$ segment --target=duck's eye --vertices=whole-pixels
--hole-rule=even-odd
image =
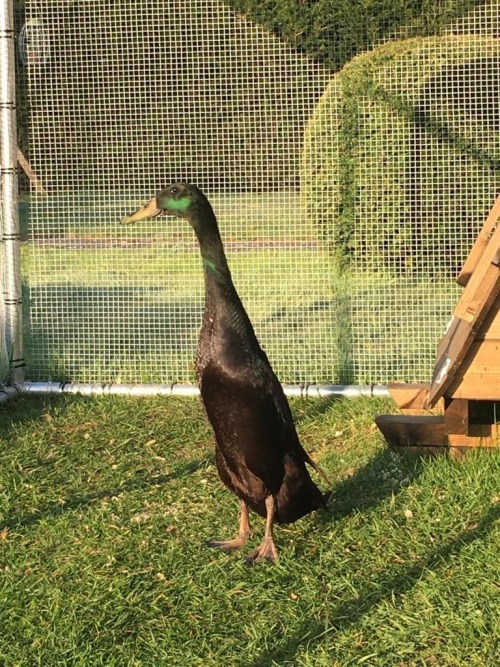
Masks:
[[[179,188],[177,186],[173,186],[172,188],[171,186],[170,193],[171,195],[176,196],[178,193],[179,195]]]

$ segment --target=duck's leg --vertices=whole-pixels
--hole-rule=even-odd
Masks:
[[[263,540],[259,547],[253,552],[247,556],[245,560],[247,564],[252,564],[264,559],[274,562],[278,560],[278,555],[273,538],[273,529],[275,509],[275,501],[273,496],[269,495],[265,500],[266,512],[266,521],[265,532]]]
[[[251,533],[248,508],[246,504],[243,500],[240,500],[240,518],[238,535],[234,539],[228,540],[217,540],[213,539],[206,542],[208,546],[218,548],[229,551],[232,550],[237,549],[245,545]]]

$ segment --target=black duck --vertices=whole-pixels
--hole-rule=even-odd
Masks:
[[[273,538],[273,523],[289,523],[325,505],[327,494],[323,495],[309,475],[306,464],[310,465],[329,483],[326,477],[301,446],[282,387],[256,337],[252,325],[233,284],[214,212],[208,200],[197,187],[185,183],[176,183],[166,187],[141,209],[122,220],[124,224],[165,214],[186,218],[193,228],[199,243],[203,264],[205,284],[205,308],[195,361],[195,368],[203,403],[216,439],[216,463],[222,482],[240,498],[240,520],[238,536],[229,540],[210,540],[208,545],[230,551],[245,545],[250,535],[249,508],[266,519],[264,539],[258,548],[247,557],[248,563],[264,559],[277,560],[277,552]]]

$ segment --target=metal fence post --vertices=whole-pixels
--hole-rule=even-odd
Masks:
[[[0,0],[0,160],[0,178],[3,268],[3,291],[5,318],[5,341],[10,367],[10,381],[15,384],[21,384],[24,379],[24,370],[22,328],[22,297],[18,203],[17,144],[16,117],[15,64],[15,51],[13,9],[13,0]]]

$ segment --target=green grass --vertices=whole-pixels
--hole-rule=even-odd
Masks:
[[[27,321],[26,352],[29,379],[55,378],[85,382],[165,382],[193,380],[192,364],[203,306],[202,271],[193,232],[184,221],[169,218],[131,226],[119,226],[119,218],[141,204],[141,199],[79,193],[76,198],[38,199],[33,206],[32,242],[24,247],[23,260],[29,316]],[[325,243],[319,242],[313,222],[305,216],[297,194],[292,193],[213,196],[235,283],[253,322],[256,332],[281,380],[288,383],[358,383],[427,380],[431,374],[437,342],[460,293],[451,280],[429,280],[414,276],[396,277],[387,271],[375,270],[339,275]]]
[[[373,424],[373,416],[393,408],[383,399],[292,402],[302,442],[333,480],[334,495],[328,512],[317,513],[276,531],[280,563],[247,568],[239,553],[227,554],[205,548],[204,539],[230,536],[236,531],[237,503],[216,477],[210,431],[196,399],[51,398],[26,398],[0,408],[0,665],[8,667],[67,665],[73,667],[173,666],[186,667],[346,667],[354,664],[375,667],[491,667],[499,662],[500,582],[498,576],[500,493],[500,456],[477,453],[462,461],[406,459],[388,452]],[[262,519],[254,520],[255,542],[262,536]]]

